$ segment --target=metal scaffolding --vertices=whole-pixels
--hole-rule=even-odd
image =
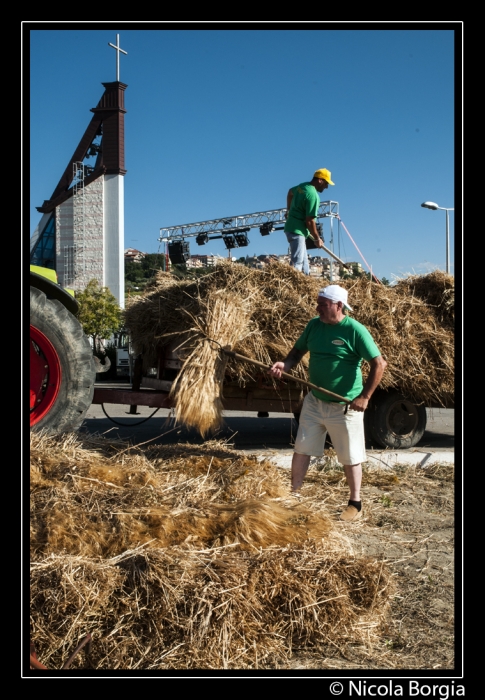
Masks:
[[[234,216],[224,217],[217,219],[168,227],[160,228],[159,242],[166,242],[204,235],[220,234],[212,237],[219,238],[224,235],[228,235],[242,229],[260,228],[262,235],[267,235],[273,230],[281,230],[286,220],[287,208],[280,208],[266,211]],[[317,219],[330,218],[339,218],[338,202],[328,201],[321,202],[318,212]]]
[[[160,228],[160,236],[158,240],[165,243],[174,248],[181,245],[185,238],[196,237],[196,241],[200,246],[214,239],[223,239],[229,249],[235,247],[245,246],[249,243],[245,234],[252,228],[259,228],[261,235],[269,235],[272,231],[284,229],[284,224],[286,220],[287,208],[280,208],[266,211],[228,217],[200,222]],[[347,268],[349,266],[333,253],[333,219],[340,221],[338,203],[334,201],[326,201],[320,203],[316,220],[330,219],[330,249],[325,246],[322,248],[334,259]],[[323,222],[320,226],[323,240]],[[331,279],[333,276],[333,269],[331,265]]]

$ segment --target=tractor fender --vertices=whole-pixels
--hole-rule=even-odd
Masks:
[[[35,288],[44,293],[47,299],[56,299],[62,303],[75,317],[78,313],[79,309],[79,305],[77,301],[71,293],[57,283],[57,277],[55,271],[35,266],[30,266],[30,286]]]

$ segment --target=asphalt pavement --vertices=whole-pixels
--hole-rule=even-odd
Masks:
[[[97,434],[123,439],[135,445],[150,444],[169,444],[180,443],[201,444],[205,442],[196,431],[177,425],[170,409],[155,409],[138,405],[136,414],[130,413],[130,406],[115,404],[93,405],[89,409],[81,429],[82,433]],[[297,429],[296,421],[287,413],[269,413],[269,417],[258,417],[256,412],[234,411],[225,411],[223,425],[210,439],[222,440],[236,449],[254,453],[280,455],[279,461],[285,465],[292,453],[292,448]],[[455,436],[454,409],[427,409],[428,418],[426,429],[422,438],[416,446],[408,450],[385,451],[379,446],[367,444],[368,459],[390,464],[403,461],[421,464],[430,463],[430,459],[454,462]],[[107,388],[125,386],[118,383],[108,384],[104,382],[98,385]]]

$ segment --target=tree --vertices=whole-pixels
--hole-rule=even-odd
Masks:
[[[92,339],[94,353],[102,353],[102,340],[108,338],[115,332],[119,330],[122,324],[122,311],[116,299],[107,287],[101,287],[96,279],[91,279],[84,291],[77,293],[76,298],[80,307],[78,319],[82,326],[85,334]]]
[[[165,254],[157,253],[147,253],[141,261],[140,265],[144,272],[144,274],[147,279],[155,276],[158,270],[165,271],[167,267],[167,259]]]
[[[137,285],[141,285],[146,281],[145,272],[142,268],[140,263],[135,262],[128,259],[125,263],[125,283],[131,283]]]
[[[149,281],[155,277],[158,271],[165,271],[167,266],[166,256],[163,254],[145,254],[141,261],[125,260],[125,280],[127,290],[131,289],[135,286],[138,286],[143,289]]]
[[[381,279],[381,283],[386,286],[390,286],[390,282],[386,277],[382,277]]]

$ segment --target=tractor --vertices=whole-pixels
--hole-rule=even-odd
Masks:
[[[30,269],[30,428],[51,433],[63,433],[78,429],[93,399],[95,378],[98,371],[90,342],[77,318],[79,307],[73,293],[58,284],[56,271],[32,265]]]

